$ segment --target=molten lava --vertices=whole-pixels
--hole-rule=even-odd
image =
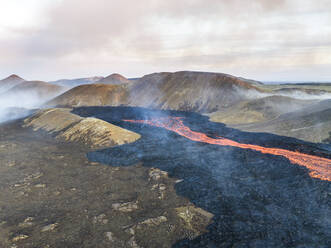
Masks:
[[[181,117],[169,117],[165,118],[161,118],[148,120],[123,120],[123,121],[135,123],[147,124],[158,127],[164,128],[168,130],[173,131],[180,135],[185,137],[193,141],[201,142],[223,146],[230,146],[258,151],[265,154],[269,154],[286,157],[290,162],[303,166],[309,169],[309,175],[314,178],[317,178],[323,180],[331,181],[331,159],[316,156],[288,150],[279,148],[269,148],[256,145],[240,143],[232,140],[220,137],[217,139],[209,137],[203,133],[192,131],[189,127],[185,126]]]

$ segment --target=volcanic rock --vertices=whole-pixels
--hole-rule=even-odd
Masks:
[[[52,231],[60,224],[56,223],[53,223],[48,225],[47,225],[42,228],[41,231],[41,232],[45,232]]]
[[[116,203],[112,204],[112,208],[115,210],[123,212],[131,212],[138,209],[138,207],[137,202],[128,202],[124,203]]]
[[[201,227],[199,226],[195,226],[196,224],[194,223],[204,223],[206,226],[211,223],[212,219],[214,215],[200,208],[199,208],[192,206],[187,206],[183,207],[180,207],[175,209],[178,215],[184,222],[187,229],[192,231],[194,234],[194,236],[199,235],[201,232]]]
[[[58,138],[68,141],[82,143],[91,148],[94,148],[108,146],[121,145],[127,143],[133,142],[140,138],[140,135],[116,126],[96,118],[83,118],[71,113],[70,114],[71,109],[59,109],[56,108],[50,109],[41,110],[34,115],[24,120],[24,127],[31,127],[35,130],[41,129],[53,134]]]
[[[21,234],[17,236],[16,236],[11,240],[14,242],[15,242],[29,238],[29,236],[27,235]]]

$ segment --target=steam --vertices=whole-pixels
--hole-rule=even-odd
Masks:
[[[297,90],[290,93],[284,93],[286,92],[281,93],[277,93],[277,95],[285,96],[297,99],[304,100],[324,100],[331,99],[331,93],[327,92],[322,92],[318,94],[312,94],[300,91],[301,90]]]
[[[308,93],[303,90],[305,89],[292,90],[288,90],[287,93],[285,89],[283,92],[260,92],[256,90],[252,89],[248,90],[243,90],[235,86],[234,85],[235,90],[242,96],[249,99],[258,99],[266,97],[275,96],[282,96],[300,100],[324,100],[331,99],[331,92],[324,91]]]
[[[24,91],[14,91],[6,92],[0,95],[0,123],[6,122],[12,120],[22,118],[32,113],[34,109],[41,108],[44,103],[60,93],[49,95],[42,95],[36,90],[26,90]]]

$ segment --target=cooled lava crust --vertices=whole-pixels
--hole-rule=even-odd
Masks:
[[[197,206],[214,214],[213,223],[208,228],[209,232],[192,240],[182,240],[173,247],[239,247],[331,247],[331,241],[331,193],[330,181],[312,177],[308,168],[292,162],[287,157],[262,153],[258,151],[231,146],[223,146],[194,141],[168,129],[151,125],[143,121],[139,123],[133,120],[148,120],[173,117],[181,117],[183,124],[193,131],[203,133],[214,139],[221,137],[240,143],[272,148],[278,148],[330,159],[330,146],[304,142],[296,139],[262,133],[248,133],[229,128],[222,124],[209,122],[207,118],[195,113],[184,112],[152,110],[140,108],[118,107],[84,107],[73,109],[74,113],[84,116],[93,116],[141,134],[142,138],[133,143],[111,148],[90,152],[86,155],[92,161],[104,163],[113,166],[128,166],[140,163],[148,167],[155,167],[168,172],[170,176],[183,180],[176,184],[176,190],[178,194],[187,198]]]

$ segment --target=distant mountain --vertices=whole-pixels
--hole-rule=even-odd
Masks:
[[[21,93],[26,94],[33,92],[36,96],[44,98],[51,97],[56,95],[66,90],[67,88],[60,86],[41,81],[24,81],[8,90],[4,94],[8,95],[13,94],[17,94]]]
[[[311,81],[303,81],[305,82],[299,81],[265,81],[263,82],[267,85],[272,85],[289,86],[331,86],[331,82],[321,82],[315,81],[317,82]]]
[[[55,85],[40,81],[24,81],[4,92],[0,93],[0,110],[6,108],[10,107],[29,108],[34,108],[38,107],[42,104],[67,90],[67,88],[61,86]]]
[[[263,121],[267,121],[278,117],[283,114],[299,110],[306,106],[312,105],[318,101],[311,100],[309,101],[296,99],[284,96],[275,95],[256,99],[242,101],[228,108],[222,109],[209,115],[212,121],[220,122],[231,125],[240,124],[257,123]]]
[[[250,80],[241,79],[227,74],[198,72],[183,71],[174,73],[156,73],[145,76],[134,81],[134,83],[126,84],[129,80],[117,74],[113,74],[101,81],[110,83],[108,84],[92,84],[79,86],[71,90],[51,101],[51,105],[68,106],[80,106],[125,104],[135,106],[179,110],[207,112],[214,111],[246,99],[245,91],[261,92],[261,90],[250,82]],[[122,82],[120,85],[114,81]],[[110,87],[112,86],[124,86],[122,87]]]
[[[74,79],[63,79],[55,81],[51,81],[48,83],[50,83],[63,86],[70,87],[75,87],[79,85],[90,84],[94,83],[104,78],[102,77],[97,76],[95,77],[82,78]]]
[[[137,80],[134,84],[130,85],[130,95],[129,104],[135,106],[140,106],[165,109],[182,110],[205,112],[212,112],[234,104],[247,98],[246,93],[248,91],[257,93],[263,91],[256,86],[256,81],[253,85],[251,81],[229,75],[220,73],[213,73],[185,71],[170,73],[166,72],[147,75]]]
[[[12,82],[19,82],[26,81],[17,75],[15,74],[13,74],[4,79],[0,80],[1,83]]]
[[[112,106],[116,106],[127,103],[128,93],[127,87],[119,85],[95,84],[90,84],[88,85],[81,85],[69,90],[61,95],[52,100],[47,103],[48,106],[64,106],[68,107],[77,106],[106,106],[104,105]]]
[[[113,84],[115,85],[126,84],[130,82],[130,80],[119,74],[118,74],[114,73],[116,74],[112,74],[104,78],[103,78],[96,82],[96,83],[103,84]]]
[[[24,79],[14,74],[4,79],[0,80],[0,93],[4,92],[13,87],[19,84],[24,81],[25,81]]]
[[[324,100],[318,102],[314,104],[311,104],[298,110],[286,113],[281,115],[276,118],[267,121],[263,121],[258,123],[238,125],[233,126],[242,130],[256,132],[265,132],[272,133],[285,136],[293,137],[308,141],[315,142],[320,142],[331,143],[331,100]]]

